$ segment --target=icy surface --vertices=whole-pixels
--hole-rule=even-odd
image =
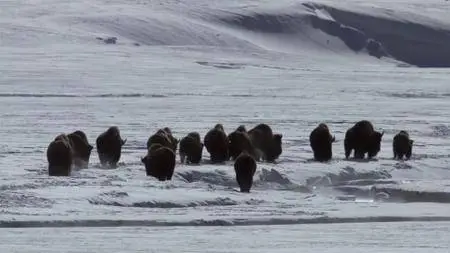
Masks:
[[[325,229],[329,223],[416,221],[418,228],[408,232],[427,233],[422,230],[430,221],[450,221],[450,80],[447,68],[418,68],[450,66],[450,20],[446,1],[322,1],[144,1],[105,0],[99,1],[43,1],[1,1],[0,6],[0,134],[3,140],[0,147],[0,227],[142,226],[247,225],[325,223],[319,227]],[[259,123],[269,123],[276,132],[283,134],[283,153],[276,164],[259,163],[252,192],[244,195],[238,192],[231,161],[221,165],[209,165],[206,149],[201,166],[180,165],[178,156],[174,181],[160,182],[146,176],[140,158],[144,156],[146,139],[159,128],[169,126],[178,139],[194,130],[203,135],[217,123],[222,123],[228,133],[243,123],[248,129]],[[93,150],[89,169],[74,171],[70,178],[54,178],[47,176],[46,147],[56,135],[80,129],[86,132],[90,143],[94,144],[97,136],[112,124],[120,127],[123,138],[127,138],[118,170],[100,169],[97,153]],[[362,162],[344,159],[343,142],[345,131],[357,121],[364,119],[372,120],[377,130],[385,130],[381,151],[375,160]],[[314,163],[308,139],[310,131],[322,121],[328,124],[337,141],[333,145],[333,160],[327,163]],[[392,138],[399,130],[407,130],[415,142],[411,161],[393,161]],[[292,225],[279,230],[274,236],[285,237],[291,230],[321,230],[314,224],[306,228]],[[368,40],[378,41],[384,50],[381,58],[374,57],[366,44]],[[338,252],[346,251],[350,244],[343,244]],[[380,201],[374,201],[374,196],[384,196]],[[372,225],[359,225],[363,231]],[[303,232],[291,240],[302,238]]]

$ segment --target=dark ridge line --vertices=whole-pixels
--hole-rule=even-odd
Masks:
[[[442,94],[436,93],[422,93],[424,92],[418,93],[410,93],[392,92],[379,92],[377,93],[383,96],[396,98],[415,99],[422,99],[420,98],[427,99],[434,99],[445,98],[450,97],[450,93],[440,93]]]
[[[46,221],[0,221],[0,228],[58,228],[81,227],[172,227],[176,226],[185,227],[194,226],[203,227],[226,226],[254,226],[267,225],[274,226],[279,225],[324,224],[340,224],[363,223],[407,222],[450,222],[450,216],[425,216],[411,217],[389,216],[378,216],[372,217],[334,217],[305,218],[295,219],[281,219],[259,220],[244,220],[240,219],[227,221],[228,220],[203,220],[203,219],[186,222],[147,220],[76,220],[66,221],[62,220]]]
[[[404,16],[389,18],[379,15],[373,14],[369,11],[363,12],[336,7],[332,5],[317,3],[309,1],[300,4],[308,12],[304,13],[288,12],[280,13],[260,12],[256,11],[244,13],[237,13],[227,14],[222,17],[216,17],[217,21],[245,30],[269,35],[288,34],[296,34],[301,33],[303,28],[309,26],[341,40],[345,43],[348,48],[355,52],[362,52],[377,58],[387,57],[404,63],[397,66],[408,66],[440,68],[450,67],[450,29],[444,24],[437,26],[426,23],[421,23],[411,18],[407,20],[399,19]],[[325,10],[332,19],[323,18],[316,14],[315,10]]]
[[[397,60],[419,67],[443,68],[450,67],[450,47],[448,41],[450,41],[450,29],[445,30],[445,28],[432,26],[412,21],[404,21],[386,18],[364,13],[336,8],[325,4],[305,3],[304,6],[315,9],[323,9],[327,11],[333,19],[343,25],[359,31],[361,34],[378,42],[389,56]]]
[[[18,93],[0,93],[0,98],[11,98],[15,97],[30,98],[137,98],[141,97],[148,98],[164,98],[182,96],[187,96],[196,97],[194,96],[203,97],[228,97],[247,98],[251,97],[260,98],[304,98],[304,96],[274,95],[269,95],[263,94],[259,95],[249,94],[219,94],[221,95],[214,94],[210,94],[180,93],[158,94],[141,94],[137,93],[125,94],[100,94],[88,95],[66,94],[40,94]]]
[[[273,66],[261,64],[245,63],[222,62],[218,62],[200,61],[196,61],[197,64],[204,66],[220,68],[229,69],[241,69],[247,67],[261,68],[279,70],[299,70],[301,69],[289,67]]]
[[[213,200],[207,200],[195,202],[190,202],[185,204],[181,204],[173,202],[155,201],[147,201],[135,202],[127,204],[128,203],[122,203],[119,201],[110,201],[100,198],[102,197],[97,197],[88,200],[89,203],[93,205],[109,206],[122,207],[136,207],[140,208],[169,209],[183,208],[198,207],[207,207],[218,206],[222,207],[227,206],[234,206],[240,204],[236,201],[232,200],[228,198],[217,198]]]
[[[66,94],[42,94],[20,93],[0,93],[0,97],[22,97],[27,98],[25,97],[40,98],[84,98],[82,97],[91,98],[106,98],[125,97],[123,98],[130,97],[143,97],[162,98],[167,97],[167,95],[157,94],[141,94],[137,93],[123,94],[100,94],[88,95]]]
[[[78,95],[64,94],[38,94],[20,93],[2,93],[1,95],[0,93],[0,97],[38,97],[36,98],[43,97],[59,97],[63,98],[68,97],[79,97]]]
[[[378,58],[390,56],[384,50],[382,43],[369,37],[359,29],[340,23],[336,21],[323,19],[312,13],[306,14],[291,14],[282,15],[270,13],[252,13],[250,14],[236,14],[221,18],[218,20],[233,26],[256,32],[275,35],[278,34],[295,34],[299,33],[298,26],[310,25],[312,28],[320,30],[331,36],[337,37],[345,43],[347,47],[355,52],[366,50],[369,55]],[[304,7],[310,10],[318,9],[321,5],[316,5],[312,3],[302,3]]]

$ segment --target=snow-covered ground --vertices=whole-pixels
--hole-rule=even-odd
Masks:
[[[223,248],[228,246],[222,237],[244,237],[258,230],[273,230],[266,226],[255,228],[180,228],[188,232],[177,232],[174,226],[251,225],[293,224],[289,226],[274,226],[273,240],[301,240],[290,249],[318,250],[325,248],[327,243],[311,249],[307,246],[318,242],[309,233],[339,229],[349,232],[352,226],[360,228],[351,241],[367,240],[374,230],[386,225],[327,225],[333,223],[415,221],[414,229],[403,228],[408,234],[396,233],[393,238],[422,237],[432,228],[446,227],[446,223],[429,224],[429,221],[450,221],[450,72],[445,68],[419,68],[415,66],[450,67],[450,20],[446,1],[320,1],[152,1],[126,1],[122,0],[82,1],[1,1],[0,9],[0,137],[0,227],[143,226],[171,226],[167,228],[143,228],[136,233],[168,233],[179,238],[181,233],[191,236],[203,234],[205,240],[223,241]],[[206,149],[201,166],[176,165],[174,181],[160,182],[146,176],[140,158],[146,154],[145,145],[148,137],[159,128],[169,126],[179,139],[191,131],[199,131],[202,136],[217,123],[222,123],[228,133],[243,123],[248,129],[259,123],[269,123],[276,132],[283,134],[283,153],[276,164],[259,163],[252,192],[247,194],[238,193],[231,161],[222,165],[209,165]],[[118,170],[100,169],[97,153],[93,150],[89,169],[74,172],[70,178],[54,178],[47,176],[46,147],[57,134],[79,129],[86,132],[90,143],[94,145],[96,137],[111,125],[118,125],[126,142]],[[372,121],[377,130],[384,130],[382,149],[375,160],[366,162],[344,160],[343,142],[345,131],[362,118]],[[333,146],[334,159],[328,163],[314,163],[308,139],[310,132],[321,122],[327,123],[338,141]],[[392,160],[392,138],[399,130],[407,130],[415,142],[411,161]],[[27,242],[29,236],[36,236],[34,229],[8,230],[0,230],[2,247],[12,240],[9,233],[21,233],[18,244]],[[387,57],[371,57],[362,43],[368,39],[379,42]],[[355,245],[338,236],[334,238],[337,253],[355,247],[365,248],[363,241]],[[61,229],[43,228],[38,231],[59,242]],[[392,194],[387,201],[373,201],[374,189]],[[69,229],[73,233],[102,233],[102,228]],[[419,239],[406,249],[425,247]],[[116,44],[104,43],[108,37],[117,37]],[[117,244],[113,235],[102,239]],[[96,238],[83,237],[88,245]],[[228,250],[248,252],[247,247]],[[305,223],[324,223],[311,225],[293,225]],[[238,230],[243,234],[230,236]],[[404,225],[391,224],[396,229]]]
[[[370,253],[389,252],[413,253],[426,252],[440,253],[448,252],[448,222],[427,224],[412,222],[407,223],[343,224],[324,225],[320,224],[310,225],[226,227],[130,227],[108,228],[73,228],[69,229],[53,228],[14,229],[9,234],[3,234],[0,238],[0,249],[4,252],[68,252],[78,253],[90,252],[167,252],[171,253],[186,252],[256,252],[305,252],[309,253],[322,252],[356,252],[366,252]],[[420,233],[420,240],[416,237]]]

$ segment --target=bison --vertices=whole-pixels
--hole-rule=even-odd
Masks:
[[[282,153],[282,139],[283,135],[281,134],[274,134],[270,143],[265,153],[265,160],[269,162],[273,162],[277,159],[279,158],[279,157]]]
[[[332,157],[332,144],[335,140],[335,137],[331,135],[328,127],[325,123],[321,123],[311,132],[309,138],[311,147],[313,151],[314,157],[315,160],[321,162],[329,161]]]
[[[274,162],[282,153],[282,134],[274,134],[271,128],[266,124],[260,124],[248,131],[251,140],[253,144],[257,150],[262,153],[263,159],[269,162]]]
[[[56,137],[49,145],[46,152],[48,164],[48,172],[49,176],[69,176],[71,172],[72,163],[73,155],[72,147],[69,138],[65,134],[61,134]]]
[[[212,163],[221,163],[227,161],[229,158],[229,154],[228,145],[229,141],[222,124],[216,124],[213,129],[208,131],[204,138],[204,144],[207,150],[210,155],[210,159]]]
[[[250,138],[250,137],[246,131],[244,126],[239,126],[237,129],[228,135],[229,145],[229,155],[231,159],[235,160],[244,150],[246,151],[257,160],[259,161],[259,154],[253,144]]]
[[[234,164],[234,168],[236,176],[236,180],[240,188],[241,193],[242,192],[249,193],[251,188],[253,184],[253,177],[256,171],[257,165],[255,160],[247,151],[243,151],[236,159]]]
[[[166,127],[162,129],[166,134],[170,140],[171,142],[172,149],[175,153],[176,152],[178,143],[179,142],[177,138],[174,137],[170,128],[168,127]]]
[[[111,167],[115,168],[121,156],[122,146],[126,143],[127,139],[123,140],[120,134],[119,128],[116,126],[110,126],[106,131],[99,135],[96,141],[96,146],[100,161],[102,166],[108,165]]]
[[[413,140],[411,140],[407,131],[402,130],[397,134],[394,136],[393,143],[393,147],[394,159],[403,159],[404,155],[407,159],[410,159],[412,152]]]
[[[167,127],[163,129],[160,129],[147,140],[147,149],[149,149],[152,144],[156,144],[157,143],[170,148],[175,152],[176,152],[178,143],[178,140],[174,137],[173,136],[171,130]]]
[[[76,131],[71,133],[66,136],[71,140],[73,151],[73,161],[74,165],[78,167],[87,168],[87,167],[89,163],[91,152],[93,148],[93,146],[89,144],[85,133],[79,130]]]
[[[344,143],[345,153],[347,160],[353,149],[354,151],[354,158],[360,159],[364,158],[366,153],[368,154],[368,158],[370,159],[377,155],[380,150],[381,142],[384,132],[378,132],[374,130],[372,123],[366,120],[363,120],[358,122],[352,127],[346,131]]]
[[[170,148],[157,143],[151,145],[146,156],[140,160],[145,166],[147,176],[151,176],[156,178],[161,181],[171,180],[173,175],[176,161],[175,155],[174,151]]]
[[[200,136],[198,132],[189,132],[188,135],[181,139],[180,144],[179,151],[180,159],[181,163],[188,162],[186,163],[199,164],[200,162],[202,157],[202,153],[204,145],[201,141]]]

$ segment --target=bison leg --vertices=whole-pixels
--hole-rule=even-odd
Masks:
[[[167,174],[165,178],[168,180],[171,180],[173,176],[173,172],[171,173],[168,174],[168,176]]]
[[[359,159],[364,159],[365,153],[364,151],[357,149],[355,149],[354,154],[354,158]]]
[[[319,161],[320,161],[320,155],[316,152],[314,152],[314,160]]]
[[[412,153],[412,149],[410,148],[406,154],[406,158],[409,159],[411,158]]]
[[[322,162],[326,160],[324,152],[321,150],[317,150],[313,151],[314,153],[314,159],[319,162]]]
[[[332,156],[332,152],[331,148],[327,148],[327,150],[325,152],[324,156],[324,160],[327,161],[331,160]]]
[[[70,174],[70,165],[49,165],[48,169],[50,177],[51,176],[69,176]]]
[[[347,139],[345,139],[344,143],[345,155],[346,159],[348,159],[350,155],[353,148],[352,147],[350,144],[350,141]]]
[[[397,155],[397,158],[401,160],[401,158],[402,160],[405,154],[405,149],[401,147],[396,147],[395,151]]]
[[[102,166],[103,166],[107,164],[107,155],[103,153],[101,153],[97,154],[99,155],[99,159]]]
[[[186,156],[184,153],[180,153],[180,158],[181,164],[184,164]]]
[[[242,175],[236,177],[237,182],[240,188],[240,191],[245,193],[249,193],[250,191],[250,186],[248,182],[248,179]]]
[[[225,155],[221,154],[211,154],[211,159],[212,163],[220,163],[224,162],[230,158]]]
[[[166,175],[167,180],[171,180],[173,176],[175,167],[175,156],[172,161],[170,163],[168,167],[167,176]]]
[[[110,160],[111,166],[112,167],[116,168],[121,156],[121,150],[117,150],[113,156],[111,158],[111,162]]]

